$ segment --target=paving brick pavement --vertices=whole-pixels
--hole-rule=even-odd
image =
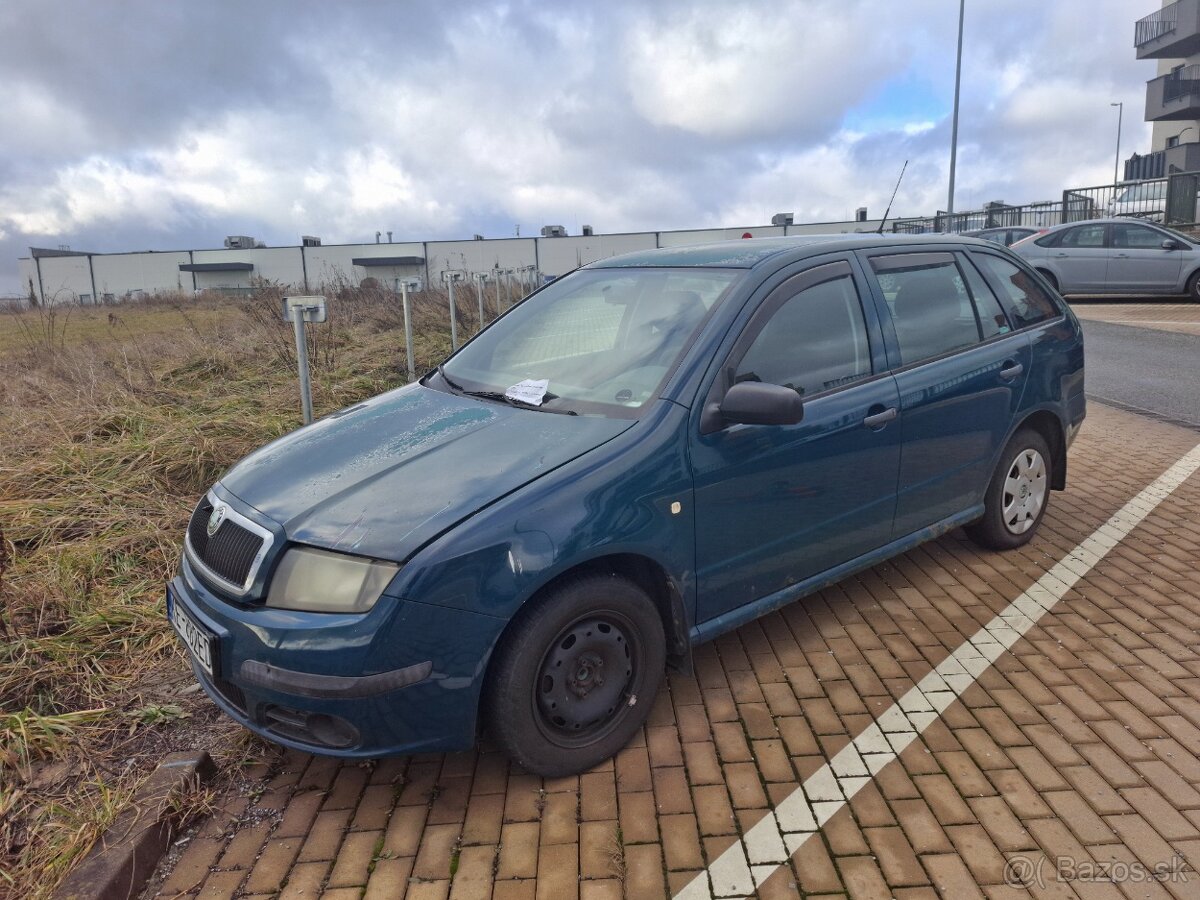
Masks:
[[[1103,301],[1072,301],[1070,305],[1078,317],[1082,319],[1134,326],[1185,334],[1200,334],[1200,303],[1159,301],[1153,302]]]
[[[474,752],[348,763],[291,752],[278,753],[257,794],[225,798],[222,811],[200,827],[151,896],[325,898],[654,898],[680,891],[958,647],[1197,442],[1195,433],[1094,404],[1071,458],[1070,489],[1056,495],[1038,536],[1018,552],[982,552],[957,532],[847,580],[697,649],[694,676],[671,675],[641,735],[614,759],[581,776],[544,780],[519,771],[486,742]],[[862,781],[862,788],[757,889],[762,898],[832,895],[868,898],[1200,897],[1200,513],[1199,473],[1186,480],[892,761]]]

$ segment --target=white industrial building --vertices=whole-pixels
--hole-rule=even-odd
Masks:
[[[341,285],[357,286],[370,277],[385,287],[394,287],[400,279],[420,279],[430,286],[441,284],[444,272],[459,272],[468,278],[480,273],[492,276],[508,271],[555,278],[581,265],[631,251],[741,238],[876,230],[880,222],[863,219],[857,221],[615,234],[447,241],[321,245],[318,238],[304,238],[301,246],[267,248],[245,236],[230,236],[224,249],[99,253],[31,248],[31,255],[18,259],[23,296],[34,295],[40,304],[113,302],[164,293],[215,290],[233,293],[248,292],[264,282],[307,293]],[[789,222],[791,215],[779,215],[776,221]]]

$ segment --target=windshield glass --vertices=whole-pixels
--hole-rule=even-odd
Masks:
[[[1117,197],[1117,202],[1131,202],[1164,199],[1166,183],[1160,182],[1153,182],[1130,186]]]
[[[743,274],[741,270],[711,269],[613,268],[580,270],[554,282],[503,316],[443,365],[442,374],[450,389],[502,395],[522,382],[533,383],[533,397],[543,386],[546,410],[609,415],[630,415],[652,398],[708,314]],[[530,397],[528,384],[518,396]]]

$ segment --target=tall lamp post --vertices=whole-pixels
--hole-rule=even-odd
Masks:
[[[1195,130],[1194,126],[1187,126],[1178,133],[1171,138],[1175,141],[1174,146],[1178,146],[1180,142],[1180,138],[1189,130]]]
[[[965,0],[960,0],[960,12],[959,16],[955,84],[952,124],[952,133],[947,212],[954,213],[955,177],[958,128],[962,54],[963,25],[965,6]]]
[[[1114,185],[1119,184],[1118,174],[1118,170],[1120,158],[1120,148],[1123,112],[1123,102],[1114,102],[1109,105],[1119,109],[1116,148],[1116,154],[1114,162]]]

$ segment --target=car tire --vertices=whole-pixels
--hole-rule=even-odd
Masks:
[[[1012,437],[1004,449],[986,492],[984,515],[965,529],[974,542],[988,549],[1001,550],[1013,549],[1027,543],[1033,536],[1047,508],[1051,489],[1053,459],[1047,443],[1039,432],[1023,427]]]
[[[1191,275],[1187,283],[1187,292],[1189,299],[1195,302],[1200,302],[1200,270]]]
[[[634,736],[648,716],[664,677],[666,649],[662,621],[652,600],[640,587],[615,574],[586,574],[568,580],[523,609],[498,650],[487,680],[485,702],[490,731],[513,760],[528,771],[548,778],[580,773],[615,755]]]
[[[1059,283],[1057,279],[1050,271],[1043,269],[1037,269],[1037,271],[1049,284],[1055,291],[1061,293]]]

